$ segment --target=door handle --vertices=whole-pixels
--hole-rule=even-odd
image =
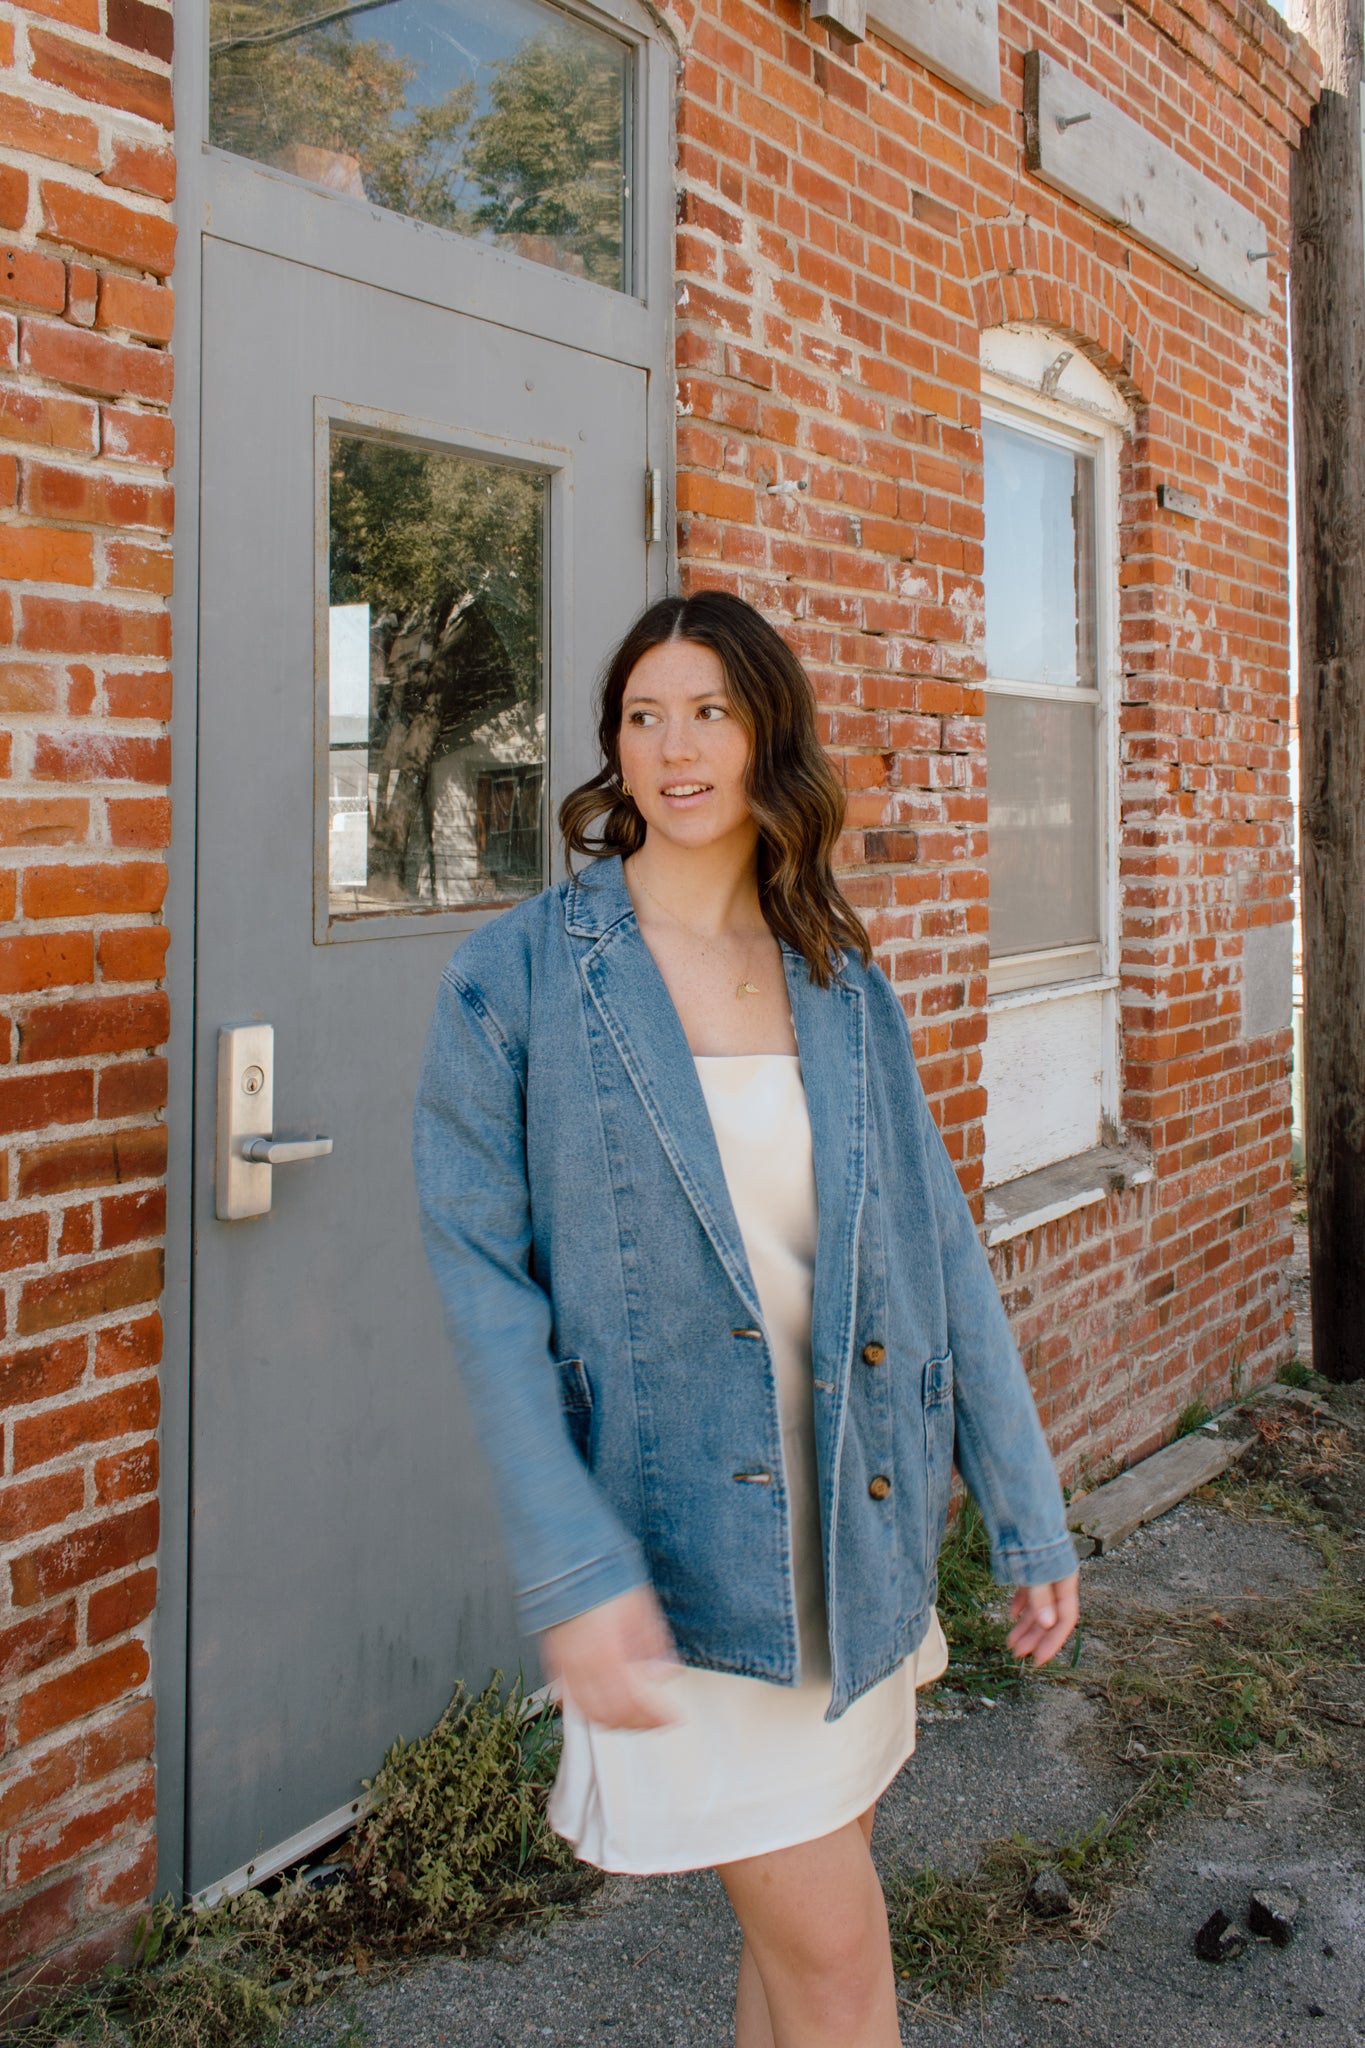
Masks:
[[[335,1145],[330,1137],[288,1140],[259,1137],[244,1142],[242,1149],[242,1157],[251,1162],[275,1166],[301,1162],[323,1157],[332,1153]]]
[[[221,1026],[218,1036],[217,1113],[215,1178],[216,1214],[220,1220],[239,1220],[266,1214],[272,1207],[273,1167],[330,1156],[335,1145],[331,1137],[289,1138],[274,1136],[274,1031],[269,1024]]]

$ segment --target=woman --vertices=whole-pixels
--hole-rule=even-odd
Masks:
[[[523,1618],[563,1699],[565,1742],[550,1818],[590,1862],[634,1872],[717,1866],[744,1934],[736,2009],[737,2048],[889,2048],[899,2037],[886,1914],[868,1846],[875,1800],[915,1746],[915,1689],[947,1662],[932,1598],[954,1455],[987,1520],[997,1576],[1014,1584],[1012,1648],[1044,1664],[1076,1623],[1078,1583],[1054,1470],[970,1214],[919,1087],[903,1013],[832,873],[843,798],[816,738],[813,692],[798,660],[755,610],[724,592],[658,602],[627,635],[603,683],[600,772],[561,807],[568,854],[604,857],[469,937],[446,969],[416,1107],[415,1154],[428,1249],[500,1499]]]

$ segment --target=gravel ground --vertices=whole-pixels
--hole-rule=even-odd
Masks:
[[[1106,1606],[1135,1604],[1168,1610],[1207,1604],[1226,1612],[1240,1605],[1312,1591],[1321,1573],[1316,1551],[1308,1540],[1267,1518],[1266,1523],[1235,1520],[1212,1507],[1188,1501],[1175,1511],[1135,1531],[1116,1552],[1087,1561],[1081,1587],[1092,1603],[1102,1598]]]
[[[1281,2048],[1365,2048],[1365,1729],[1333,1728],[1345,1765],[1318,1773],[1280,1764],[1249,1770],[1231,1785],[1225,1811],[1188,1810],[1165,1830],[1140,1879],[1119,1896],[1102,1944],[1085,1949],[1041,1941],[1021,1952],[1007,1986],[951,2020],[905,2002],[902,2039],[928,2048]],[[613,2044],[613,2048],[729,2048],[738,1938],[718,1879],[702,1872],[677,1878],[610,1878],[579,1913],[539,1932],[514,1931],[477,1958],[434,1960],[339,1997],[294,2025],[293,2048],[525,2048],[537,2042]],[[941,1689],[922,1718],[920,1748],[880,1803],[874,1850],[880,1862],[963,1869],[981,1844],[1015,1830],[1046,1838],[1087,1824],[1122,1801],[1135,1781],[1109,1754],[1092,1700],[1073,1689],[1036,1682],[993,1707],[966,1710]],[[1135,1603],[1166,1611],[1207,1605],[1230,1617],[1255,1600],[1309,1594],[1322,1569],[1312,1544],[1281,1524],[1242,1521],[1209,1504],[1189,1500],[1083,1570],[1083,1600],[1117,1609]],[[1240,1920],[1251,1888],[1284,1887],[1302,1899],[1297,1935],[1283,1951],[1255,1941],[1240,1959],[1217,1967],[1198,1962],[1190,1945],[1194,1930],[1219,1904]],[[1101,1632],[1087,1639],[1084,1656],[1098,1670],[1110,1653]]]

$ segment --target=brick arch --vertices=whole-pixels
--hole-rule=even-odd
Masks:
[[[1161,340],[1159,330],[1124,282],[1099,258],[1077,249],[1072,242],[1026,221],[1016,223],[986,222],[971,226],[961,239],[968,287],[979,329],[1015,322],[1049,326],[1070,339],[1130,400],[1141,405],[1152,401],[1160,372]]]

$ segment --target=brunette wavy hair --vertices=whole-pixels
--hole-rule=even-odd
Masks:
[[[601,686],[599,728],[602,768],[562,800],[558,817],[567,857],[630,856],[646,839],[645,821],[621,782],[618,743],[626,682],[641,657],[655,646],[682,639],[711,649],[723,666],[729,703],[751,742],[744,789],[759,830],[758,881],[761,907],[770,930],[805,958],[813,982],[827,987],[846,947],[870,964],[872,950],[862,922],[837,886],[832,857],[845,813],[844,793],[817,739],[814,690],[800,661],[769,622],[751,605],[723,590],[699,590],[686,597],[668,596],[649,607],[627,632],[605,669]]]

